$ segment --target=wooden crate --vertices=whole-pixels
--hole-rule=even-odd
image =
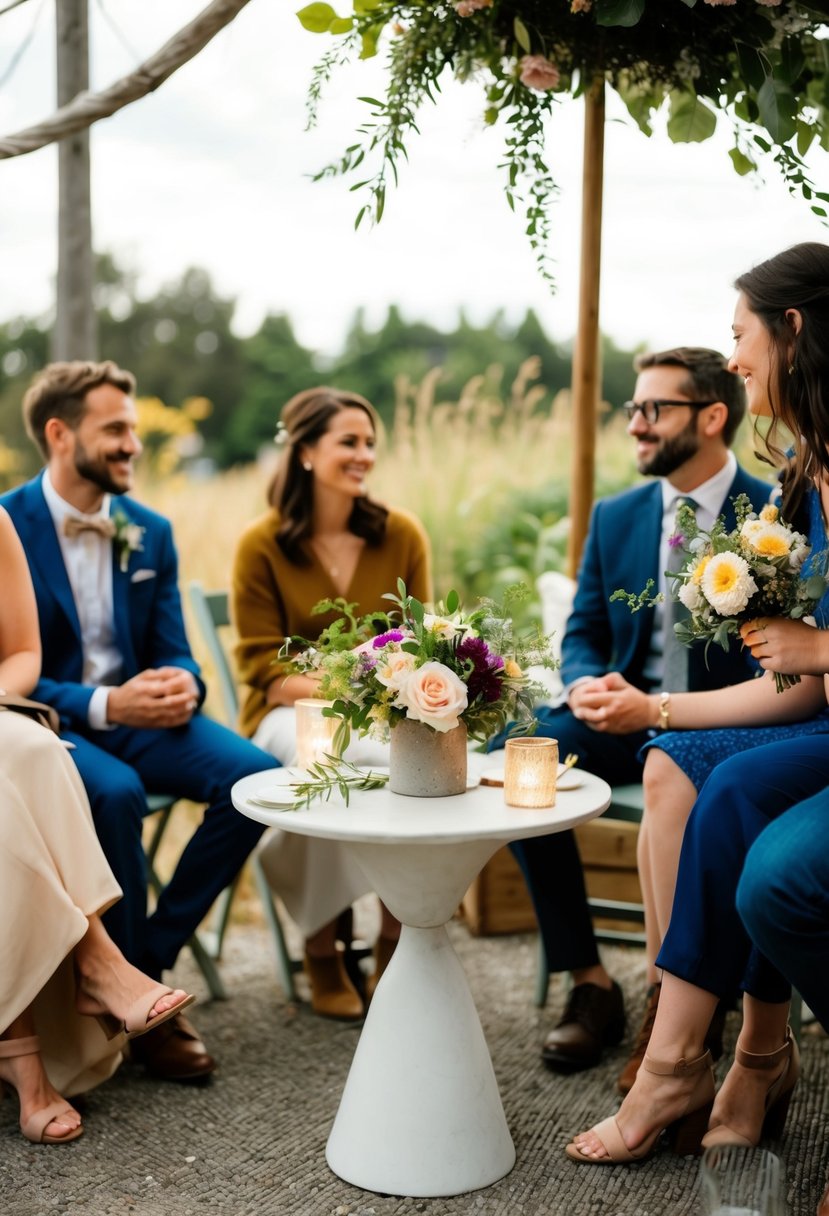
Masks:
[[[462,904],[462,912],[473,935],[490,935],[527,932],[536,928],[535,914],[519,867],[509,849],[504,847],[493,856],[467,891]],[[642,898],[636,865],[637,824],[601,817],[576,828],[576,835],[584,868],[588,895],[592,897],[640,903]],[[608,927],[616,923],[598,919],[597,923]]]

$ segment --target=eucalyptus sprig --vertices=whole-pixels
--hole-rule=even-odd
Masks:
[[[362,769],[355,765],[327,754],[326,761],[317,761],[308,768],[309,779],[291,783],[291,788],[298,796],[297,807],[307,807],[318,798],[328,802],[335,791],[339,792],[347,807],[351,790],[370,790],[380,788],[387,784],[389,777],[388,773]]]

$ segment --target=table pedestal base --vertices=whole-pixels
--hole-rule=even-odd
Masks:
[[[488,1050],[463,970],[444,928],[417,928],[404,924],[399,945],[375,993],[327,1145],[327,1163],[341,1178],[362,1188],[383,1193],[424,1197],[448,1196],[478,1189],[499,1180],[513,1167],[515,1156]]]

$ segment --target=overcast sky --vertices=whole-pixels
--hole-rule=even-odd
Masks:
[[[356,307],[378,321],[389,303],[399,303],[406,317],[451,327],[461,307],[473,321],[485,321],[500,307],[512,318],[532,306],[553,338],[568,339],[576,326],[582,106],[567,102],[558,107],[549,129],[549,160],[562,191],[552,216],[558,292],[553,298],[538,277],[520,219],[505,204],[499,170],[503,130],[483,128],[481,88],[447,82],[440,106],[426,109],[398,190],[390,194],[381,225],[352,230],[358,203],[343,179],[315,185],[308,176],[344,150],[364,109],[355,97],[381,88],[377,63],[355,65],[330,90],[317,131],[306,133],[304,100],[312,66],[329,40],[303,31],[294,15],[302,0],[253,0],[200,56],[152,95],[93,128],[94,243],[139,273],[140,290],[149,293],[193,264],[208,268],[220,293],[237,298],[236,330],[250,333],[267,311],[289,313],[301,341],[328,354],[336,352]],[[732,279],[750,265],[799,240],[829,240],[829,233],[801,199],[792,199],[771,168],[764,185],[737,177],[730,168],[727,130],[705,145],[673,146],[663,134],[647,141],[612,104],[607,128],[602,328],[620,343],[728,345],[733,304]],[[0,319],[50,308],[56,257],[56,149],[0,162]],[[0,133],[7,134],[52,112],[54,101],[53,0],[30,0],[0,18],[0,78],[28,36],[31,40],[0,92]],[[93,88],[104,87],[157,49],[166,38],[201,9],[204,0],[91,0]],[[824,189],[829,183],[829,157],[817,152],[811,171]]]

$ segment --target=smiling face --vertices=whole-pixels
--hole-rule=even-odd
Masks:
[[[368,414],[359,407],[347,407],[332,415],[328,429],[317,441],[302,448],[299,459],[310,464],[315,488],[322,488],[345,494],[355,498],[366,494],[366,479],[374,465],[376,457],[376,438],[373,424]]]
[[[648,423],[641,411],[637,411],[628,424],[627,430],[635,441],[637,469],[642,474],[656,476],[669,476],[696,455],[701,446],[698,417],[703,411],[691,408],[672,406],[662,408],[656,423]],[[637,378],[632,401],[641,403],[648,399],[677,401],[692,400],[687,391],[688,373],[683,367],[658,366],[642,370]]]
[[[753,415],[769,416],[773,413],[769,395],[770,384],[777,374],[777,357],[770,333],[757,314],[750,309],[745,295],[741,293],[736,304],[733,325],[734,347],[728,369],[744,377],[748,408]]]
[[[136,432],[137,414],[133,398],[114,385],[105,383],[90,390],[85,396],[83,415],[75,429],[59,419],[51,419],[48,428],[50,447],[50,467],[56,487],[70,501],[75,501],[71,491],[82,490],[119,495],[128,491],[133,484],[134,462],[143,449]]]

